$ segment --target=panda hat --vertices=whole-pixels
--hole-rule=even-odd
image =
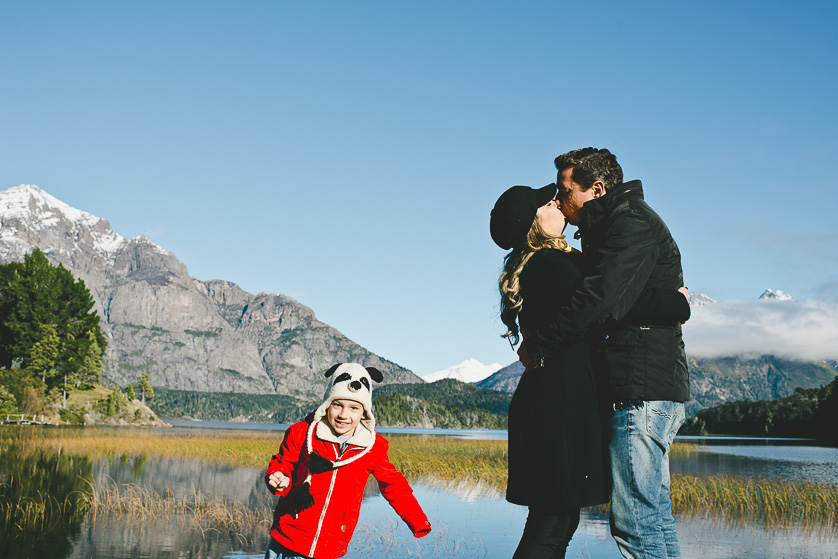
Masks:
[[[295,497],[302,508],[307,508],[314,503],[309,491],[311,475],[326,472],[346,465],[355,461],[368,453],[375,443],[375,420],[372,410],[372,382],[380,383],[383,379],[382,373],[377,369],[354,363],[338,363],[325,372],[325,376],[331,379],[322,403],[314,412],[312,421],[308,427],[306,441],[309,473],[301,489]],[[316,432],[319,439],[335,442],[339,442],[329,425],[323,419],[334,400],[352,400],[360,403],[364,409],[364,415],[348,442],[356,446],[364,447],[363,451],[345,460],[333,461],[319,455],[313,449],[313,438]]]
[[[367,429],[370,433],[375,434],[375,420],[372,409],[372,382],[380,383],[383,379],[382,372],[372,367],[367,367],[354,363],[338,363],[325,372],[325,377],[331,378],[322,403],[314,413],[314,421],[320,421],[326,414],[333,401],[346,399],[359,402],[363,407],[365,413],[360,425]]]

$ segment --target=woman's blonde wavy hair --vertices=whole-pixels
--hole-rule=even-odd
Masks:
[[[500,312],[501,321],[507,326],[507,332],[501,336],[508,339],[513,346],[518,344],[520,340],[518,323],[517,318],[523,306],[523,300],[520,294],[519,276],[529,260],[537,251],[549,248],[557,249],[567,252],[574,251],[566,242],[564,235],[550,235],[545,232],[536,217],[527,235],[524,245],[515,248],[507,254],[504,260],[504,268],[498,280],[501,299]]]

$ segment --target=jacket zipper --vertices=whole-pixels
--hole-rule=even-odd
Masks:
[[[333,469],[330,484],[325,503],[319,519],[317,528],[308,556],[313,558],[315,549],[317,544],[324,520],[330,501],[335,482],[337,471],[337,469]],[[337,449],[335,447],[336,459],[340,459],[337,455]]]

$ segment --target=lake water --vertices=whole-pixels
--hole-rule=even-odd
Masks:
[[[413,483],[415,494],[433,524],[434,530],[428,537],[416,540],[371,483],[347,559],[419,558],[506,558],[512,556],[526,519],[526,508],[507,504],[498,489],[472,484],[422,480]],[[47,548],[41,539],[0,543],[0,557],[7,559],[39,557],[83,559],[104,557],[120,559],[197,558],[261,559],[269,538],[265,526],[254,526],[237,534],[206,531],[172,516],[150,516],[139,523],[116,516],[100,519],[67,520],[51,527]],[[200,462],[152,458],[79,461],[70,464],[50,458],[28,472],[42,472],[42,490],[63,494],[90,491],[81,478],[93,479],[93,485],[118,487],[128,485],[161,492],[168,491],[171,498],[203,492],[252,510],[270,511],[275,499],[265,490],[260,469],[219,466]],[[673,473],[710,474],[725,473],[757,477],[815,480],[838,485],[838,449],[817,447],[806,441],[720,438],[683,438],[698,445],[696,451],[672,462]],[[744,557],[785,558],[838,558],[838,536],[834,528],[772,527],[704,515],[684,515],[677,517],[684,558],[723,559]],[[609,533],[607,515],[585,510],[580,527],[570,545],[568,557],[599,559],[621,559]],[[281,426],[225,423],[173,422],[174,430],[225,428],[279,430]],[[505,438],[504,431],[458,431],[432,430],[436,435],[472,438]],[[9,480],[11,465],[0,458],[0,487]],[[381,430],[393,433],[426,433],[430,430]],[[124,428],[127,437],[132,431]]]

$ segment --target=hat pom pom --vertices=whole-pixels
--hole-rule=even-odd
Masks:
[[[312,453],[309,457],[308,464],[308,468],[311,473],[316,474],[323,473],[334,469],[334,463],[316,453]]]
[[[297,510],[304,510],[313,506],[314,500],[310,491],[310,482],[306,482],[301,486],[300,486],[293,496],[294,503],[296,504]]]

